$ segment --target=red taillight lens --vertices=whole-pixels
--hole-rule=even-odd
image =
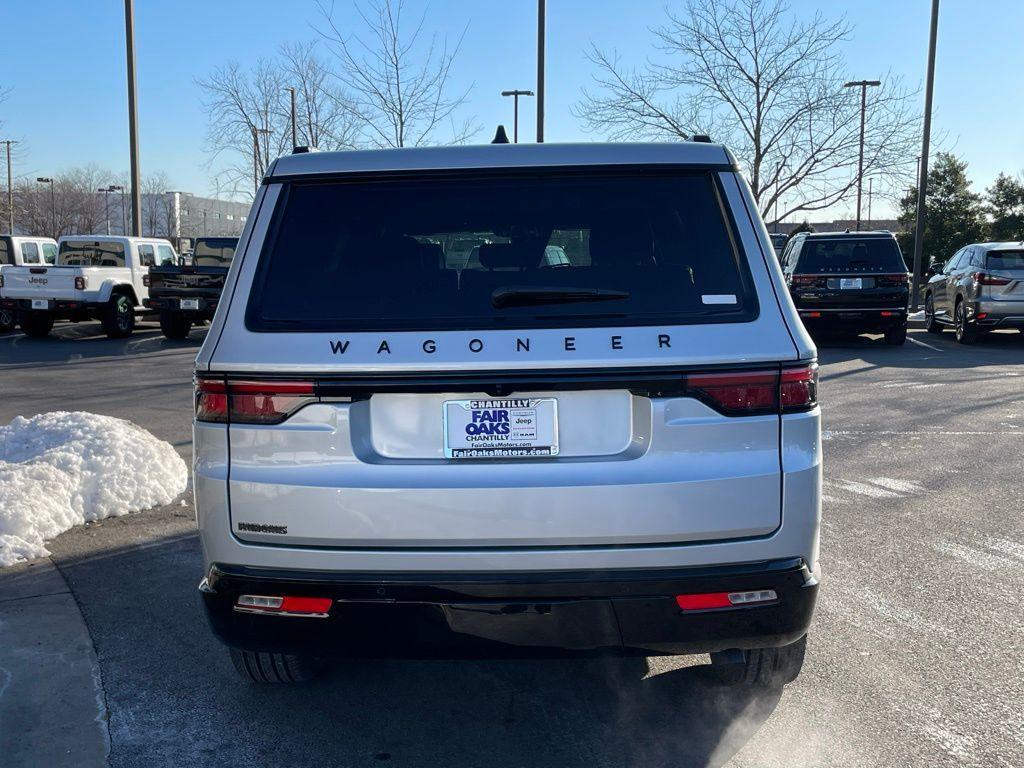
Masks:
[[[784,369],[781,374],[780,381],[780,400],[782,413],[805,410],[815,407],[817,400],[818,368],[815,363],[809,366],[793,369]]]
[[[285,381],[275,382],[239,381],[229,382],[228,387],[230,402],[230,421],[236,423],[273,424],[283,421],[300,407],[314,398],[314,384],[309,381]]]
[[[687,390],[689,394],[728,415],[777,412],[778,403],[778,374],[771,371],[757,372],[728,372],[708,374],[691,374],[686,377]]]
[[[328,613],[334,601],[330,598],[302,597],[288,596],[284,596],[281,608],[282,612],[299,613]]]
[[[746,591],[705,593],[677,595],[675,599],[679,608],[685,611],[740,607],[776,602],[778,598],[776,591],[769,589],[759,589]]]
[[[875,276],[876,284],[889,285],[906,285],[909,281],[909,274],[903,273],[898,273],[896,274],[886,274]]]
[[[798,287],[826,287],[826,278],[821,276],[805,275],[792,275],[791,280],[791,285]]]
[[[149,287],[151,284],[150,280],[150,276],[147,272],[147,274],[143,275],[142,281],[144,286]]]
[[[705,593],[697,594],[677,595],[676,600],[678,607],[683,610],[705,610],[719,608],[728,608],[732,606],[727,592],[719,592],[715,593]]]
[[[212,379],[196,378],[195,383],[195,412],[197,421],[226,423],[228,419],[228,404],[227,387],[224,379]]]
[[[797,368],[777,371],[749,371],[690,374],[686,376],[687,394],[704,402],[725,415],[749,415],[808,410],[817,404],[817,364]]]
[[[1012,281],[1008,278],[996,277],[983,272],[977,272],[972,274],[972,278],[980,285],[999,286],[1007,285]]]
[[[316,400],[313,381],[228,381],[211,378],[196,378],[196,417],[198,421],[258,424],[276,424],[283,421],[305,404]]]
[[[87,285],[87,278],[84,276],[76,276],[74,279],[74,288],[81,291],[86,289]]]
[[[290,596],[271,596],[243,594],[239,596],[236,602],[236,609],[249,612],[318,615],[324,615],[328,613],[333,603],[333,598]]]

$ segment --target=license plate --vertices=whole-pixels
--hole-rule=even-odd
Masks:
[[[180,308],[183,310],[199,310],[199,299],[181,299],[180,302]]]
[[[859,289],[863,287],[861,278],[840,278],[840,290]]]
[[[523,458],[556,456],[558,452],[557,404],[556,398],[510,398],[504,399],[444,401],[443,406],[444,432],[444,451],[447,458],[467,459],[472,458]]]
[[[31,305],[33,309],[41,309],[45,310],[48,309],[48,300],[44,299],[32,299]]]

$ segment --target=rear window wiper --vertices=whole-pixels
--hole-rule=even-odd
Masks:
[[[493,308],[583,302],[618,300],[628,299],[630,295],[629,291],[580,287],[538,286],[505,286],[492,291],[491,301]]]

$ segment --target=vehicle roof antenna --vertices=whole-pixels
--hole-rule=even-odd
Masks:
[[[501,124],[499,124],[494,137],[491,142],[493,144],[509,144],[510,142],[506,132],[505,127]]]

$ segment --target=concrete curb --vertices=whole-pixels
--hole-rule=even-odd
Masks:
[[[79,608],[61,572],[47,559],[0,570],[0,754],[5,768],[45,765],[49,768],[106,766],[109,749],[108,717],[100,675],[100,670],[91,638]]]

